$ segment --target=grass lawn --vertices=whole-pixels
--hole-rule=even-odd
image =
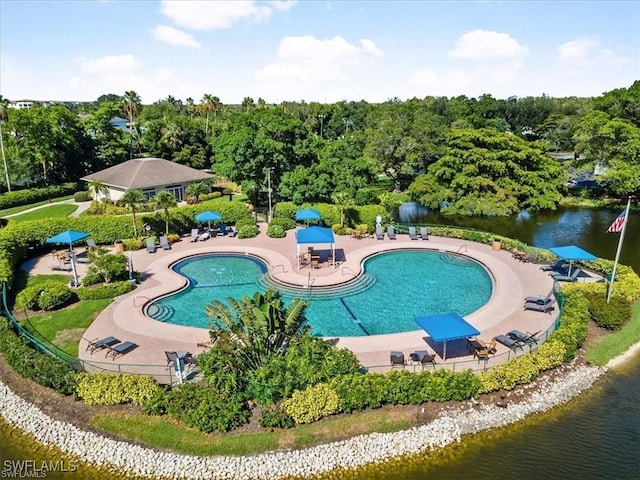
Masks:
[[[640,342],[640,301],[637,301],[634,306],[631,319],[619,330],[611,333],[601,338],[596,341],[586,349],[586,359],[596,365],[603,366],[611,359],[616,357],[622,354],[635,344]]]
[[[49,218],[56,218],[67,217],[77,209],[77,206],[72,204],[59,204],[57,205],[53,205],[22,214],[12,217],[11,220],[18,222],[31,221]]]
[[[111,300],[85,300],[59,310],[40,314],[21,321],[21,325],[27,330],[38,337],[46,339],[67,353],[74,356],[78,356],[78,344],[85,331],[91,324],[97,315],[108,306]],[[48,276],[39,276],[33,278],[46,277]]]
[[[23,211],[30,209],[37,206],[44,205],[50,203],[54,203],[74,198],[72,194],[68,196],[52,199],[51,202],[47,200],[26,205],[18,206],[5,209],[0,209],[0,217],[3,217],[7,215],[16,214]]]
[[[346,439],[358,435],[376,432],[388,432],[406,429],[413,425],[414,416],[411,409],[393,409],[381,408],[381,409],[335,418],[329,418],[313,424],[300,426],[291,429],[268,432],[233,434],[205,434],[194,429],[182,426],[164,417],[158,417],[143,415],[98,415],[93,418],[92,425],[130,441],[136,441],[150,447],[166,449],[185,454],[202,456],[215,455],[247,455],[261,453],[278,449],[294,449]]]

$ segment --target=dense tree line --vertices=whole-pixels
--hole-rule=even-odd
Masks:
[[[275,200],[328,201],[337,192],[353,198],[381,174],[422,202],[445,211],[472,214],[507,214],[525,208],[553,208],[563,191],[568,174],[590,171],[597,165],[602,171],[600,195],[622,196],[640,193],[640,80],[628,88],[617,89],[595,98],[512,97],[504,100],[485,95],[478,98],[459,97],[429,97],[404,101],[392,99],[380,104],[342,101],[332,104],[284,102],[275,106],[246,96],[241,105],[225,105],[215,95],[205,94],[199,104],[189,98],[184,102],[171,96],[146,106],[135,92],[103,95],[94,103],[73,108],[55,106],[12,111],[3,101],[0,116],[4,165],[2,183],[41,185],[70,181],[137,156],[153,156],[168,159],[194,168],[209,169],[238,183],[256,202],[265,194],[269,177]],[[559,151],[575,152],[577,159],[561,167],[546,154]],[[126,129],[118,128],[109,121],[117,116],[127,119]]]

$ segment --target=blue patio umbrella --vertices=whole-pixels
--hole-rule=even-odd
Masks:
[[[319,220],[321,217],[320,212],[314,209],[303,209],[296,211],[295,221],[306,221],[308,225],[310,220]]]
[[[210,211],[206,211],[197,215],[195,218],[197,222],[208,222],[208,228],[211,229],[211,224],[210,226],[211,221],[218,221],[222,219],[222,217],[219,213]]]
[[[480,334],[480,332],[457,313],[451,312],[452,313],[434,315],[414,318],[415,320],[422,329],[436,342],[444,342],[443,356],[443,360],[446,360],[446,341],[472,337]]]
[[[569,246],[548,248],[549,250],[557,256],[562,259],[568,260],[570,264],[568,275],[571,275],[572,264],[574,260],[597,260],[598,257],[586,251],[581,248],[574,245]]]
[[[79,284],[75,261],[75,255],[73,252],[73,243],[77,242],[90,236],[90,234],[88,233],[70,230],[67,230],[46,240],[46,243],[55,244],[69,244],[71,264],[74,280],[74,286],[78,286]]]

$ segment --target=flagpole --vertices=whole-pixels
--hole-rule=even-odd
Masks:
[[[630,207],[631,197],[629,197],[625,212],[625,216],[620,236],[616,254],[615,258],[607,295],[607,303],[609,303],[611,296],[615,279],[616,271],[620,255],[627,224],[629,219],[629,213]]]

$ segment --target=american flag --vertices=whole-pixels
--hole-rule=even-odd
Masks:
[[[620,233],[622,230],[626,217],[626,211],[623,211],[613,222],[610,226],[607,231],[607,233]]]

